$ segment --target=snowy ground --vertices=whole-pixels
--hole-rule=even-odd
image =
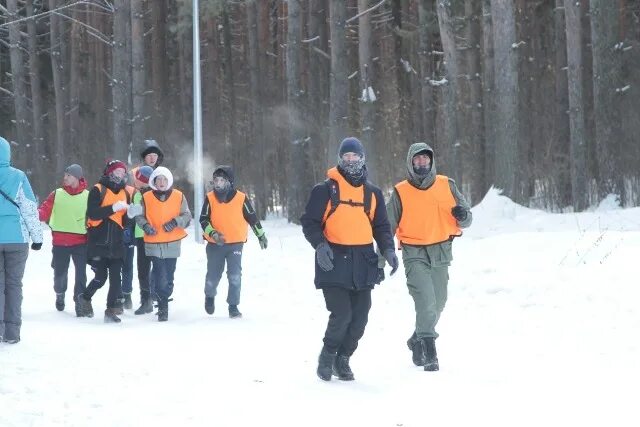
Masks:
[[[243,319],[227,318],[225,277],[214,316],[208,316],[203,309],[205,250],[188,238],[182,249],[169,323],[157,323],[155,315],[137,316],[127,311],[120,325],[102,324],[106,287],[94,296],[95,319],[75,319],[69,296],[65,313],[55,312],[49,240],[40,252],[31,252],[24,281],[22,342],[16,345],[0,344],[0,426],[125,426],[129,425],[296,426],[638,426],[640,419],[636,406],[640,378],[638,260],[640,249],[640,208],[620,210],[606,203],[591,213],[554,215],[522,208],[493,192],[474,209],[475,223],[455,245],[455,262],[450,271],[449,300],[439,326],[438,351],[442,370],[431,374],[413,366],[405,342],[412,330],[413,306],[405,286],[402,270],[375,290],[369,326],[352,361],[356,382],[322,382],[314,375],[327,315],[320,292],[313,289],[313,252],[297,227],[276,219],[264,223],[271,247],[262,253],[252,236],[245,249],[242,303]]]

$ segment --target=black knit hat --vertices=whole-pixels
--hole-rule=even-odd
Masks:
[[[346,153],[350,152],[355,153],[363,157],[365,156],[364,148],[361,142],[357,138],[353,137],[348,137],[343,140],[340,145],[339,152],[339,157],[342,157]]]

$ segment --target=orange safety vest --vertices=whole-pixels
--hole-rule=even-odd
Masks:
[[[117,193],[113,193],[112,189],[105,188],[104,196],[102,200],[101,207],[112,205],[118,201],[128,202],[127,194],[126,191],[122,191],[122,190]],[[123,217],[127,210],[121,210],[112,214],[109,218],[110,219],[117,224],[123,229]],[[87,228],[98,227],[104,220],[97,220],[87,219]],[[102,184],[98,183],[93,186],[97,188],[102,195],[103,188]]]
[[[429,245],[443,242],[463,234],[451,212],[456,203],[449,185],[449,179],[442,175],[437,175],[434,183],[430,188],[423,190],[414,187],[406,180],[399,183],[395,186],[398,193],[402,207],[402,215],[396,233],[399,242],[414,245]]]
[[[226,203],[219,202],[215,196],[214,192],[209,192],[207,196],[210,206],[210,222],[213,228],[224,236],[226,243],[238,243],[247,241],[248,231],[248,225],[245,219],[242,211],[246,196],[242,191],[237,191],[232,199]],[[208,235],[204,235],[205,239],[212,243],[216,243]]]
[[[336,208],[330,216],[331,206],[331,199],[327,204],[323,218],[324,229],[323,232],[328,241],[334,243],[344,245],[360,245],[371,244],[373,241],[373,232],[371,224],[375,215],[376,205],[376,199],[372,194],[371,201],[371,206],[368,218],[364,208],[364,201],[365,185],[355,187],[348,183],[335,167],[328,170],[327,174],[328,178],[337,182],[340,202]]]
[[[163,225],[180,215],[181,206],[183,198],[183,193],[174,189],[166,201],[161,201],[155,197],[152,191],[145,192],[142,196],[144,201],[145,213],[145,217],[150,224],[156,230],[156,234],[152,236],[145,234],[143,238],[145,243],[165,243],[177,241],[186,237],[187,233],[183,228],[177,227],[170,232],[164,231]]]

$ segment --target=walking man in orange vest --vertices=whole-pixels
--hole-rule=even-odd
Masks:
[[[213,314],[215,309],[214,302],[218,287],[226,262],[229,287],[227,298],[229,317],[238,319],[242,314],[238,308],[240,302],[241,282],[241,268],[242,252],[244,244],[247,240],[249,225],[257,238],[261,248],[266,250],[268,242],[264,231],[250,201],[244,193],[234,188],[234,175],[231,166],[221,165],[213,173],[213,191],[209,192],[201,210],[200,223],[204,232],[204,236],[208,243],[206,247],[207,261],[207,270],[205,284],[205,311],[209,314]]]
[[[436,371],[440,369],[434,340],[439,336],[435,329],[447,299],[448,269],[452,259],[452,240],[462,235],[461,229],[470,226],[472,219],[470,207],[452,179],[442,175],[437,175],[433,151],[426,143],[415,143],[410,146],[406,161],[408,178],[395,186],[394,191],[387,205],[387,211],[392,230],[396,235],[402,250],[402,255],[409,292],[414,301],[416,314],[415,331],[407,343],[413,355],[413,361],[416,366],[423,366],[425,371]]]
[[[378,258],[374,250],[373,239],[392,267],[391,275],[398,269],[398,259],[394,252],[392,235],[381,190],[367,180],[364,148],[358,139],[351,137],[342,141],[339,149],[337,166],[327,172],[328,179],[313,188],[301,220],[304,235],[315,250],[315,285],[317,289],[322,289],[327,309],[330,313],[316,374],[324,381],[330,381],[333,374],[341,380],[354,380],[354,375],[348,363],[354,353],[365,330],[371,305],[371,289],[381,281],[381,273],[378,268]]]
[[[153,266],[152,270],[158,298],[158,321],[168,321],[168,302],[174,288],[174,276],[177,260],[180,255],[181,241],[187,234],[185,229],[190,224],[191,215],[186,198],[181,191],[172,188],[173,184],[173,176],[169,169],[161,166],[155,169],[149,178],[149,185],[152,190],[142,193],[141,213],[135,216],[136,222],[142,229],[144,233],[145,253],[151,260]]]

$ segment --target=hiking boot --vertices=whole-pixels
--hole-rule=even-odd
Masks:
[[[104,317],[104,322],[107,323],[120,323],[121,319],[117,316],[116,309],[114,308],[108,308],[105,310]]]
[[[323,348],[319,356],[317,371],[317,374],[319,378],[325,381],[331,381],[333,370],[333,366],[336,355],[335,353],[329,353],[323,346]]]
[[[141,305],[134,313],[135,315],[139,315],[151,313],[153,312],[153,303],[151,298],[150,296],[142,299]]]
[[[64,311],[65,305],[65,294],[63,293],[56,293],[56,297],[55,306],[58,312],[59,311]]]
[[[158,303],[158,313],[157,311],[158,321],[161,322],[168,321],[168,300],[160,300]]]
[[[439,371],[439,363],[436,350],[435,343],[435,338],[431,337],[429,338],[422,338],[421,342],[423,349],[425,358],[424,371]]]
[[[123,296],[123,305],[124,309],[131,310],[133,306],[132,304],[131,293],[124,293]]]
[[[206,310],[207,314],[211,315],[213,314],[215,309],[214,302],[214,297],[205,297],[205,312]]]
[[[77,299],[77,304],[79,309],[82,314],[83,315],[78,317],[87,317],[92,318],[94,315],[93,309],[92,307],[91,300],[89,300],[85,299],[84,294],[80,294]]]
[[[242,317],[242,313],[238,310],[237,305],[229,305],[229,317],[232,318],[240,318]]]
[[[334,361],[333,366],[333,375],[337,376],[339,380],[348,381],[354,381],[354,375],[349,365],[349,356],[343,355],[337,355]]]
[[[417,338],[416,334],[414,333],[411,338],[407,341],[407,345],[409,349],[412,353],[412,359],[413,363],[417,366],[424,366],[425,358],[421,340]]]

